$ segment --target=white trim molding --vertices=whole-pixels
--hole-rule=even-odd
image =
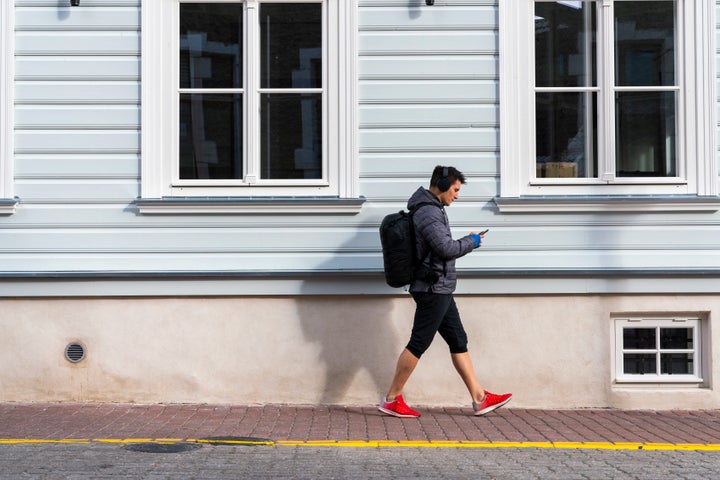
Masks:
[[[703,384],[703,363],[702,344],[704,343],[700,317],[689,317],[673,315],[661,316],[654,315],[646,317],[645,316],[618,316],[614,318],[615,338],[614,352],[615,380],[616,384],[668,384],[673,385],[685,383]],[[670,371],[663,372],[663,360],[665,356],[684,358],[688,365],[682,365],[693,370],[688,373],[674,373]],[[646,371],[632,373],[624,371],[626,356],[631,358],[636,357],[647,357],[649,365]],[[646,339],[641,336],[643,345],[625,345],[624,330],[652,332]],[[681,346],[663,339],[662,331],[677,330],[685,333],[690,332],[690,338],[680,337],[683,341],[678,342]],[[665,369],[670,370],[675,361],[670,362],[666,361]],[[641,367],[644,362],[638,362]]]
[[[159,0],[142,3],[142,136],[141,198],[135,203],[141,213],[235,213],[306,211],[313,213],[339,213],[357,212],[363,201],[359,195],[357,76],[357,0],[325,0],[326,39],[324,43],[326,67],[326,130],[325,169],[323,179],[315,183],[295,182],[254,183],[254,176],[238,181],[177,181],[175,171],[177,116],[173,92],[178,83],[174,73],[178,47],[176,36],[179,0]],[[255,9],[259,1],[243,2],[220,0],[244,4],[246,9]]]
[[[677,0],[676,79],[678,92],[677,129],[677,176],[665,178],[615,178],[614,171],[608,176],[599,168],[597,178],[535,178],[535,94],[534,49],[535,0],[499,0],[500,96],[500,196],[495,200],[501,212],[584,212],[619,208],[623,211],[716,211],[718,195],[716,67],[716,5],[714,0]],[[601,130],[614,129],[613,107],[605,109],[604,123],[598,121],[603,142],[598,142],[599,162],[606,167],[611,164],[605,153],[613,151],[614,135],[603,135]],[[613,31],[609,17],[614,0],[597,1],[600,37],[605,38]],[[598,44],[598,62],[603,68],[598,74],[601,89],[607,82],[606,76],[612,73],[613,56],[608,57],[608,49]],[[603,100],[613,102],[612,94],[604,94]]]
[[[343,199],[335,197],[299,197],[253,198],[255,197],[215,198],[171,197],[160,199],[138,199],[135,204],[141,214],[290,214],[294,213],[305,214],[358,214],[364,202],[364,198],[348,199]]]
[[[14,194],[14,107],[14,1],[1,1],[0,6],[0,70],[3,74],[0,78],[0,215],[9,215],[14,213],[17,201],[13,198]]]
[[[708,212],[712,213],[720,210],[720,198],[714,198],[694,196],[606,196],[598,197],[588,196],[575,198],[568,196],[526,196],[528,197],[510,198],[498,197],[494,199],[496,206],[501,213],[529,213],[610,212]]]

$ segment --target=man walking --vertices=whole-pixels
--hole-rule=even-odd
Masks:
[[[421,203],[430,203],[419,207],[413,215],[418,256],[423,263],[410,288],[410,292],[417,305],[410,340],[400,355],[389,391],[378,407],[381,412],[398,417],[419,417],[420,413],[407,406],[402,397],[402,391],[420,358],[430,345],[436,333],[440,334],[449,347],[453,364],[469,391],[475,415],[484,415],[506,404],[513,397],[510,393],[498,395],[485,391],[476,378],[472,362],[467,349],[467,336],[453,297],[457,279],[455,260],[469,253],[481,245],[483,234],[474,232],[457,240],[452,239],[449,223],[444,207],[449,206],[458,198],[461,185],[465,183],[465,176],[453,167],[437,166],[432,173],[429,190],[421,187],[408,200],[407,208],[411,210]]]

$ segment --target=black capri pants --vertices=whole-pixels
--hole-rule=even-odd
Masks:
[[[451,353],[455,354],[467,352],[467,335],[462,324],[454,298],[452,294],[440,294],[421,292],[411,292],[416,304],[416,309],[410,341],[406,347],[415,357],[420,358],[429,347],[433,340],[436,333],[439,333],[448,345]]]

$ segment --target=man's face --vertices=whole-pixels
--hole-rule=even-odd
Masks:
[[[456,181],[447,191],[443,192],[438,195],[438,199],[446,206],[450,206],[454,200],[458,198],[460,189],[462,185],[460,180],[456,180]]]

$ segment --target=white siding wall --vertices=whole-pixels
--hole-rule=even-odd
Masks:
[[[69,2],[17,0],[16,97],[16,193],[21,202],[15,215],[1,219],[0,271],[25,274],[62,272],[100,274],[111,272],[133,272],[157,274],[172,272],[300,272],[378,269],[376,224],[364,227],[375,220],[358,217],[255,215],[145,217],[138,214],[133,202],[140,195],[140,0],[83,0],[80,7],[69,7]],[[277,291],[270,286],[265,292]]]
[[[720,268],[720,215],[709,213],[498,214],[492,200],[499,192],[499,159],[497,1],[491,0],[441,0],[429,8],[421,0],[359,0],[359,142],[361,194],[368,199],[359,215],[270,216],[140,216],[132,203],[140,192],[140,0],[83,0],[79,8],[54,0],[16,0],[16,77],[15,194],[21,199],[15,215],[0,218],[0,270],[7,277],[0,291],[13,295],[26,288],[6,272],[30,275],[58,272],[91,273],[270,273],[295,274],[297,281],[289,287],[286,281],[255,286],[251,293],[301,293],[302,276],[315,272],[376,272],[368,276],[343,276],[345,282],[330,281],[318,287],[325,293],[362,292],[394,292],[382,283],[377,227],[384,214],[402,208],[408,195],[420,184],[425,185],[435,164],[453,164],[469,176],[459,201],[448,211],[457,236],[482,227],[491,227],[482,251],[461,259],[465,293],[514,292],[519,284],[496,282],[496,276],[532,272],[581,272],[590,277],[597,272],[717,272]],[[665,291],[675,283],[671,280],[663,286],[635,283],[633,291]],[[552,285],[561,291],[577,291],[577,282],[571,276]],[[153,288],[137,287],[141,293],[166,294],[170,285],[159,282]],[[544,291],[542,275],[522,286],[525,291]],[[204,293],[228,293],[221,288],[207,284]],[[601,282],[585,288],[601,292],[610,287]]]
[[[368,199],[359,215],[253,216],[141,216],[132,204],[140,192],[140,0],[81,0],[82,7],[69,8],[69,0],[16,0],[16,194],[22,199],[14,215],[0,217],[0,297],[34,297],[0,299],[0,330],[6,345],[0,352],[5,371],[0,401],[65,401],[373,403],[387,387],[396,357],[405,343],[412,321],[412,302],[403,297],[360,295],[366,293],[397,293],[382,282],[377,227],[384,214],[399,209],[436,164],[453,164],[469,175],[460,200],[449,211],[457,235],[485,226],[493,228],[482,250],[463,259],[459,302],[474,354],[481,355],[477,373],[490,389],[515,391],[515,407],[718,408],[718,334],[718,275],[699,275],[692,270],[720,269],[718,214],[498,214],[492,200],[499,186],[497,4],[492,0],[439,0],[430,8],[421,0],[359,0],[359,96],[361,192]],[[708,320],[704,335],[706,383],[698,388],[620,388],[612,383],[612,315],[621,312],[691,312]],[[436,341],[407,391],[417,404],[468,405],[464,389],[452,370],[443,341]],[[84,341],[89,357],[77,366],[61,358],[66,343]],[[140,274],[170,274],[189,271],[187,278],[136,277]],[[684,271],[685,275],[648,276],[643,270]],[[275,364],[256,361],[271,350],[278,353]],[[640,274],[595,275],[610,270]],[[298,292],[327,295],[284,297]],[[558,398],[557,387],[569,394]]]
[[[499,214],[491,201],[499,192],[497,1],[438,1],[434,7],[417,7],[425,2],[367,0],[362,3],[360,19],[361,36],[360,71],[361,166],[363,174],[363,193],[373,200],[402,202],[435,164],[453,164],[469,175],[468,182],[461,193],[462,202],[453,204],[449,212],[457,235],[486,226],[491,228],[481,254],[470,255],[459,262],[461,268],[482,272],[586,272],[589,276],[601,272],[652,272],[671,271],[707,272],[720,270],[720,215],[716,213],[617,213],[611,212],[568,214]],[[572,290],[576,288],[570,283],[553,286]]]

